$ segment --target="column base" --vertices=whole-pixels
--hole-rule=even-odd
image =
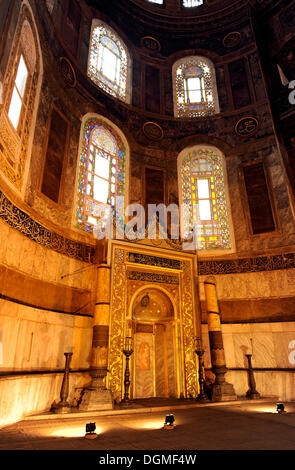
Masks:
[[[63,414],[70,413],[71,411],[71,405],[68,403],[59,403],[61,404],[54,405],[51,410],[54,413],[59,414]]]
[[[210,402],[210,400],[206,394],[205,393],[201,393],[196,397],[196,401],[200,403],[203,403]]]
[[[112,396],[110,390],[104,389],[95,389],[90,388],[85,390],[81,402],[79,406],[79,410],[86,411],[90,411],[109,410],[114,408]]]
[[[254,391],[248,390],[248,392],[246,394],[246,398],[248,399],[252,399],[252,400],[256,399],[260,399],[260,394],[256,391],[252,392]]]
[[[237,396],[234,389],[233,385],[229,383],[225,382],[224,383],[218,384],[213,384],[212,401],[230,401],[237,400]]]

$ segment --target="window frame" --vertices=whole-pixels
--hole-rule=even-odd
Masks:
[[[240,187],[242,203],[244,215],[246,222],[246,228],[248,239],[254,239],[274,237],[281,236],[281,228],[278,214],[277,205],[276,206],[274,191],[268,169],[267,168],[262,157],[260,157],[249,162],[241,163],[238,168],[238,171],[240,183]],[[248,197],[244,174],[244,168],[255,164],[261,164],[263,169],[269,200],[271,210],[274,224],[274,230],[266,232],[260,233],[253,233],[253,227],[251,217]]]
[[[122,36],[106,23],[98,19],[93,19],[92,24],[89,45],[87,69],[87,76],[91,83],[97,87],[106,94],[127,104],[131,104],[131,94],[132,72],[132,63],[130,53],[125,41],[120,37]],[[91,63],[93,56],[93,40],[96,28],[105,28],[108,34],[106,37],[108,37],[117,44],[118,49],[122,48],[126,56],[126,64],[122,63],[122,58],[120,58],[120,77],[119,82],[113,82],[105,75],[101,71],[103,64],[103,60],[102,62],[100,70],[98,70],[99,60],[99,56],[98,52],[100,45],[109,50],[111,49],[108,48],[99,41],[97,48],[95,72],[91,73],[92,64]],[[122,92],[121,82],[122,80],[121,75],[125,67],[126,70],[124,79],[125,81],[125,88]],[[108,85],[105,81],[110,83],[110,85],[114,85],[117,90]],[[124,97],[120,96],[124,93]],[[115,55],[115,52],[110,51]]]
[[[202,118],[220,113],[220,109],[216,77],[215,67],[212,61],[207,57],[195,55],[197,56],[189,56],[183,57],[174,62],[172,69],[173,96],[174,108],[174,118],[189,118],[193,119]],[[202,101],[194,103],[190,103],[184,99],[186,99],[185,82],[189,77],[182,77],[183,79],[178,78],[178,71],[180,68],[184,69],[186,65],[191,66],[195,66],[200,68],[200,62],[205,67],[209,68],[211,82],[213,106],[210,105],[207,95],[212,96],[207,92],[211,90],[206,85],[206,81],[203,74],[200,79],[204,81],[205,87],[204,91],[206,95],[206,100],[203,102],[206,103],[206,110],[199,112],[194,111],[189,109],[189,106],[195,104],[202,103]],[[196,76],[190,78],[200,78]],[[181,104],[179,100],[183,100]],[[182,92],[180,96],[180,91]]]
[[[33,145],[33,136],[35,132],[43,75],[43,57],[39,38],[38,29],[36,25],[34,14],[28,1],[23,0],[14,29],[13,35],[13,39],[11,47],[5,46],[8,59],[4,74],[2,89],[2,106],[0,106],[0,126],[2,130],[2,134],[0,137],[0,151],[1,175],[13,185],[15,189],[21,193],[28,179],[31,162]],[[20,57],[22,55],[28,71],[28,76],[24,96],[22,110],[19,118],[18,129],[16,130],[8,115],[17,74]]]
[[[227,217],[228,223],[228,232],[231,244],[231,248],[217,248],[195,249],[202,257],[209,257],[216,255],[230,254],[236,252],[234,229],[232,219],[232,215],[231,204],[229,194],[228,180],[225,157],[223,153],[216,147],[206,143],[202,144],[199,144],[189,147],[184,148],[180,153],[178,157],[178,185],[179,193],[180,215],[180,230],[182,239],[184,240],[185,226],[183,207],[183,193],[182,170],[184,161],[187,155],[202,149],[213,151],[218,156],[222,166],[224,186],[224,198],[226,202]],[[212,219],[203,225],[212,224],[213,213],[211,199],[210,200],[210,205],[212,212]],[[194,208],[192,204],[192,210],[189,217],[193,218]],[[195,191],[197,201],[197,188]],[[190,172],[190,178],[193,176]],[[203,176],[199,179],[205,179]],[[190,182],[190,186],[192,186],[192,182]]]
[[[107,203],[105,204],[95,200],[87,195],[89,159],[91,141],[92,137],[91,135],[95,127],[105,127],[115,138],[117,142],[116,165],[118,171],[118,159],[120,151],[124,153],[124,180],[120,183],[118,176],[118,172],[116,173],[115,192],[115,209],[118,208],[117,201],[117,197],[124,199],[123,204],[119,209],[125,212],[120,214],[125,224],[125,215],[129,194],[128,190],[129,178],[129,158],[130,152],[128,143],[126,138],[122,131],[111,121],[104,116],[90,113],[83,117],[80,134],[79,155],[77,164],[76,181],[76,191],[74,208],[73,213],[72,224],[76,230],[92,233],[94,225],[85,221],[87,200],[91,199],[98,204],[104,206],[111,206]],[[123,184],[124,191],[123,194],[118,194],[119,184]],[[84,164],[87,168],[83,173],[83,157],[88,159]],[[92,126],[90,131],[85,132],[85,127],[88,125]],[[88,148],[86,157],[85,142],[87,141]],[[113,184],[109,178],[109,188]],[[84,188],[79,187],[83,184],[84,177]],[[79,219],[79,211],[81,211],[81,216]],[[112,165],[109,167],[111,172]],[[84,190],[84,196],[82,193]]]
[[[69,156],[70,135],[71,131],[70,121],[61,111],[55,104],[51,104],[49,113],[49,117],[47,121],[46,130],[46,140],[43,153],[42,160],[42,166],[41,170],[38,184],[37,189],[38,196],[43,199],[49,204],[54,207],[59,208],[63,205],[65,192],[66,169],[68,164]],[[67,124],[67,131],[63,161],[62,170],[59,189],[58,201],[56,202],[51,199],[45,194],[42,191],[42,186],[43,182],[46,163],[46,159],[48,150],[50,134],[51,126],[52,121],[54,112],[58,113]]]
[[[17,134],[20,135],[22,126],[22,121],[23,123],[27,110],[27,105],[28,97],[31,87],[32,76],[24,53],[22,48],[20,44],[20,46],[17,55],[15,59],[15,68],[12,80],[13,84],[11,87],[10,93],[7,102],[6,110],[9,121],[12,127]],[[15,127],[11,120],[9,116],[10,109],[13,97],[14,89],[16,88],[18,95],[21,100],[21,107],[19,115],[17,127]],[[22,57],[26,67],[27,71],[27,76],[23,94],[23,97],[21,97],[17,88],[16,84],[16,80],[20,64],[21,57]]]
[[[199,5],[195,5],[187,6],[184,5],[184,0],[180,0],[181,2],[181,6],[185,11],[189,11],[189,9],[193,9],[203,7],[206,5],[205,0],[203,0],[203,3]]]

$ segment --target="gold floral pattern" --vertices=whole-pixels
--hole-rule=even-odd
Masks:
[[[197,372],[196,357],[194,345],[195,332],[194,319],[194,313],[193,309],[194,305],[193,298],[193,277],[192,266],[190,262],[183,262],[182,265],[183,269],[182,278],[182,300],[183,308],[182,315],[183,335],[184,349],[185,371],[186,389],[187,397],[196,397],[198,393],[198,385]]]
[[[196,358],[194,350],[195,326],[194,315],[193,268],[193,264],[191,260],[181,262],[181,269],[177,275],[173,276],[167,276],[163,271],[158,273],[150,273],[136,272],[135,278],[132,271],[127,271],[128,255],[128,249],[114,247],[112,257],[112,292],[110,326],[109,361],[109,379],[108,383],[115,399],[121,399],[123,392],[123,356],[122,349],[124,337],[127,311],[133,296],[137,291],[151,282],[158,284],[172,296],[177,310],[176,317],[179,322],[182,329],[182,334],[183,342],[178,346],[183,350],[184,368],[183,372],[185,385],[184,395],[187,397],[196,397],[198,392],[198,384]],[[173,282],[162,283],[156,276],[173,277]]]

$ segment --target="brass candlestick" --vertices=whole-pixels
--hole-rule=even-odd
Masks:
[[[256,384],[253,371],[252,364],[252,354],[246,354],[246,355],[248,362],[248,375],[249,389],[246,394],[246,397],[250,399],[259,399],[260,397],[260,395],[256,389]]]
[[[64,353],[64,354],[66,358],[65,369],[61,390],[60,395],[61,401],[54,407],[53,412],[56,413],[66,413],[70,412],[71,405],[67,402],[67,400],[69,393],[69,380],[70,364],[73,353],[69,353]]]
[[[197,401],[202,402],[208,402],[209,400],[208,396],[207,395],[204,390],[204,376],[203,371],[204,363],[203,359],[204,353],[205,351],[202,349],[201,340],[200,338],[196,338],[196,347],[195,351],[198,356],[199,366],[199,393],[196,399]]]
[[[130,404],[129,392],[130,386],[130,368],[129,366],[130,358],[133,352],[132,345],[132,338],[130,337],[126,337],[125,339],[125,343],[124,347],[123,352],[126,358],[126,363],[124,379],[124,398],[121,402],[126,405]]]

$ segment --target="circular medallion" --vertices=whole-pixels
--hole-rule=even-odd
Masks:
[[[141,39],[141,46],[151,51],[156,52],[160,52],[161,48],[161,46],[160,42],[156,39],[152,37],[148,36],[146,36]]]
[[[74,69],[70,61],[65,57],[61,57],[58,62],[59,70],[63,80],[66,86],[71,87],[75,87],[77,83],[76,74]]]
[[[157,124],[153,122],[146,122],[143,126],[143,132],[145,135],[145,136],[154,141],[158,141],[162,139],[164,135],[163,129]]]
[[[241,119],[240,119],[236,125],[235,127],[235,131],[238,136],[243,137],[248,137],[253,135],[258,131],[259,123],[257,119],[253,117],[245,117]]]
[[[232,48],[237,46],[240,44],[242,37],[240,32],[231,32],[225,36],[223,40],[223,45],[228,48]]]

